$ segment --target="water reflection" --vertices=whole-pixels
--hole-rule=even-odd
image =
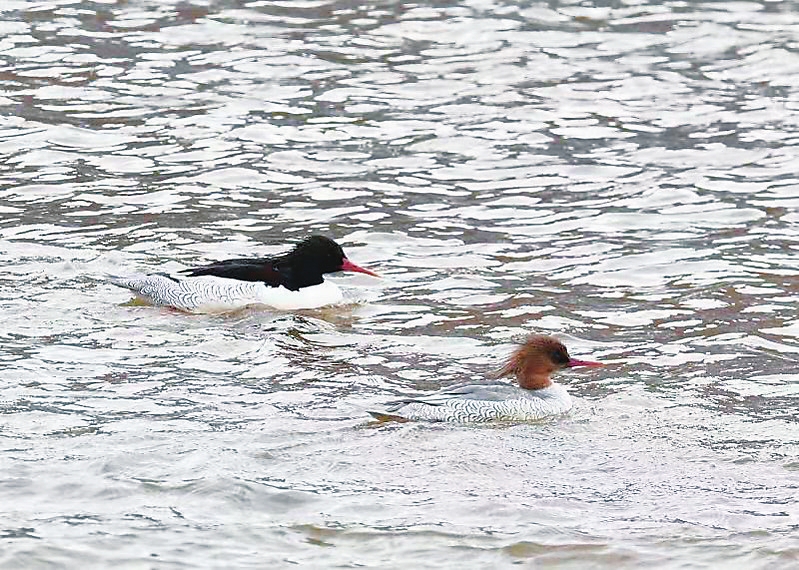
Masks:
[[[6,476],[0,492],[10,511],[0,565],[18,568],[96,559],[97,564],[204,566],[209,559],[375,566],[389,561],[496,566],[510,561],[580,565],[700,564],[787,568],[794,559],[796,436],[797,271],[792,260],[797,238],[795,11],[792,2],[581,4],[565,2],[385,2],[305,1],[92,3],[78,0],[11,1],[0,7],[0,302],[3,308],[0,431]],[[380,283],[339,276],[354,304],[296,315],[249,311],[223,316],[193,316],[124,304],[129,298],[102,278],[120,270],[165,271],[227,257],[268,255],[310,232],[332,235],[357,259],[387,277]],[[545,424],[480,428],[414,425],[367,428],[365,411],[394,397],[485,376],[526,331],[560,334],[576,352],[612,362],[599,376],[563,375],[579,405],[572,416]]]

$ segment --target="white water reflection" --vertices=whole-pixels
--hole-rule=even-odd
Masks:
[[[12,568],[59,565],[199,567],[211,564],[424,565],[498,567],[512,562],[574,566],[706,565],[787,568],[795,562],[796,356],[799,346],[795,252],[799,242],[795,38],[799,17],[792,2],[683,3],[604,5],[487,1],[353,4],[334,0],[92,3],[79,0],[10,1],[0,6],[0,303],[3,315],[0,387],[1,500],[7,507],[0,530],[0,566]],[[310,232],[338,238],[352,259],[385,275],[381,282],[338,276],[355,304],[294,315],[250,311],[224,316],[187,315],[124,304],[130,297],[102,280],[118,270],[167,271],[226,257],[269,255]],[[574,415],[544,424],[484,428],[414,425],[367,428],[367,412],[396,397],[485,376],[529,330],[559,334],[574,353],[609,362],[603,371],[562,376],[578,403]]]

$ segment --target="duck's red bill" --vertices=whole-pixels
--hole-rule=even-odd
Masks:
[[[345,257],[340,271],[345,271],[363,273],[375,277],[380,277],[378,274],[370,270],[361,267],[353,263]]]
[[[603,366],[604,364],[599,362],[591,361],[587,361],[575,359],[570,359],[568,363],[568,367],[586,366],[590,367],[594,367]]]

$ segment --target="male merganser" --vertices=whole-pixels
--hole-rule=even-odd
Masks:
[[[323,274],[341,271],[358,272],[377,277],[376,273],[352,263],[345,255],[340,245],[325,236],[311,236],[296,245],[290,252],[273,257],[248,259],[232,259],[180,271],[188,276],[180,279],[164,275],[140,275],[110,279],[113,284],[132,290],[140,300],[158,306],[167,306],[190,312],[210,312],[234,310],[251,305],[262,305],[281,310],[309,309],[339,303],[343,300],[343,293],[334,283],[324,282]]]
[[[532,335],[512,353],[506,364],[494,374],[495,378],[514,376],[519,386],[499,382],[478,384],[463,384],[444,389],[427,396],[406,399],[393,402],[386,413],[368,412],[380,421],[401,421],[418,420],[464,422],[509,421],[529,421],[563,413],[569,410],[572,405],[570,396],[564,387],[552,382],[549,375],[561,369],[582,366],[603,366],[598,362],[571,359],[565,346],[555,338],[542,335]]]

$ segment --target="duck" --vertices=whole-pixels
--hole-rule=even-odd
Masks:
[[[384,412],[368,412],[380,422],[391,421],[424,421],[470,423],[500,421],[533,421],[566,413],[572,408],[572,399],[564,387],[552,381],[551,376],[554,372],[569,368],[602,366],[602,363],[571,358],[564,344],[552,336],[533,334],[514,350],[503,366],[491,376],[491,382],[455,385],[425,396],[409,398],[391,402]],[[499,380],[506,377],[514,378],[516,385]]]
[[[286,311],[317,308],[342,303],[344,298],[341,289],[334,283],[325,280],[324,275],[337,272],[354,272],[379,277],[377,273],[357,265],[348,259],[340,245],[326,236],[313,235],[302,240],[286,253],[271,257],[230,259],[181,270],[181,278],[163,274],[138,275],[109,278],[111,284],[131,290],[139,303],[167,307],[186,312],[222,312],[236,310],[255,305]]]

